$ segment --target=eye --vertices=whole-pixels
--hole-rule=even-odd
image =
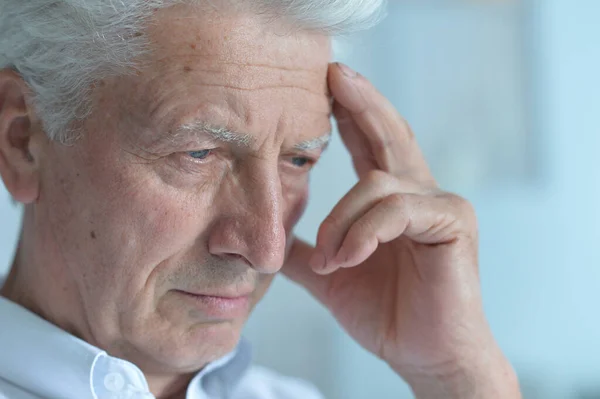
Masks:
[[[212,150],[210,149],[206,149],[204,150],[194,151],[188,152],[188,155],[193,158],[195,159],[202,160],[206,159],[212,152]]]
[[[312,162],[312,160],[306,157],[295,157],[291,158],[291,163],[295,166],[301,168]]]

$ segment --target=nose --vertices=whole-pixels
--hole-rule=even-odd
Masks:
[[[238,183],[221,193],[219,198],[222,215],[217,221],[210,233],[208,245],[210,253],[216,256],[231,258],[242,258],[254,269],[262,273],[275,273],[280,270],[284,262],[285,252],[286,234],[284,224],[284,208],[281,183],[276,165],[270,168],[264,166],[260,168],[246,168],[246,173],[238,178]]]

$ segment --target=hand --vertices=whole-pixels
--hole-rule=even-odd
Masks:
[[[388,101],[363,77],[338,64],[331,64],[328,77],[330,89],[334,97],[334,112],[342,139],[352,156],[359,181],[339,202],[319,228],[316,249],[296,238],[283,271],[287,276],[306,287],[328,308],[349,334],[368,350],[383,359],[410,384],[419,397],[456,397],[519,398],[512,370],[496,345],[483,312],[478,273],[478,248],[477,225],[473,208],[466,200],[439,189],[407,124]]]

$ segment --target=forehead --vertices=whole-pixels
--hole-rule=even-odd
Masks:
[[[200,8],[181,4],[158,11],[155,15],[154,23],[149,26],[148,32],[154,45],[160,50],[154,54],[160,59],[161,54],[200,55],[224,62],[243,62],[249,64],[259,65],[263,64],[268,65],[268,60],[273,60],[280,68],[297,69],[319,69],[330,59],[330,38],[322,34],[294,28],[280,20],[269,19],[259,15],[206,8]]]
[[[327,70],[330,57],[330,38],[319,34],[295,31],[279,23],[262,20],[259,16],[236,14],[229,15],[213,11],[201,10],[188,6],[176,6],[157,12],[155,23],[147,31],[153,49],[145,66],[134,79],[127,92],[145,101],[143,113],[151,119],[154,126],[165,124],[161,129],[204,118],[211,124],[224,125],[232,130],[248,133],[269,132],[286,129],[288,134],[303,136],[302,129],[315,136],[321,135],[329,130],[330,101],[327,86]]]

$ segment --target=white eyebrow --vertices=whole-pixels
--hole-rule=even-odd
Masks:
[[[319,149],[325,149],[328,145],[331,139],[331,132],[317,138],[304,141],[294,146],[295,149],[301,151],[307,151]]]
[[[202,121],[195,121],[178,127],[174,133],[174,137],[183,134],[197,133],[200,132],[209,134],[215,140],[228,143],[232,143],[244,146],[249,146],[253,140],[250,135],[246,134],[237,133],[223,127],[215,126],[206,123]]]
[[[191,133],[204,133],[208,134],[215,140],[227,143],[231,143],[247,147],[252,143],[254,139],[251,135],[234,132],[226,128],[218,126],[211,125],[203,121],[195,121],[179,126],[175,131],[172,136],[174,140],[181,135],[188,135]],[[328,145],[331,139],[331,131],[323,136],[308,140],[295,145],[294,148],[299,151],[307,151],[319,149],[325,149]]]

